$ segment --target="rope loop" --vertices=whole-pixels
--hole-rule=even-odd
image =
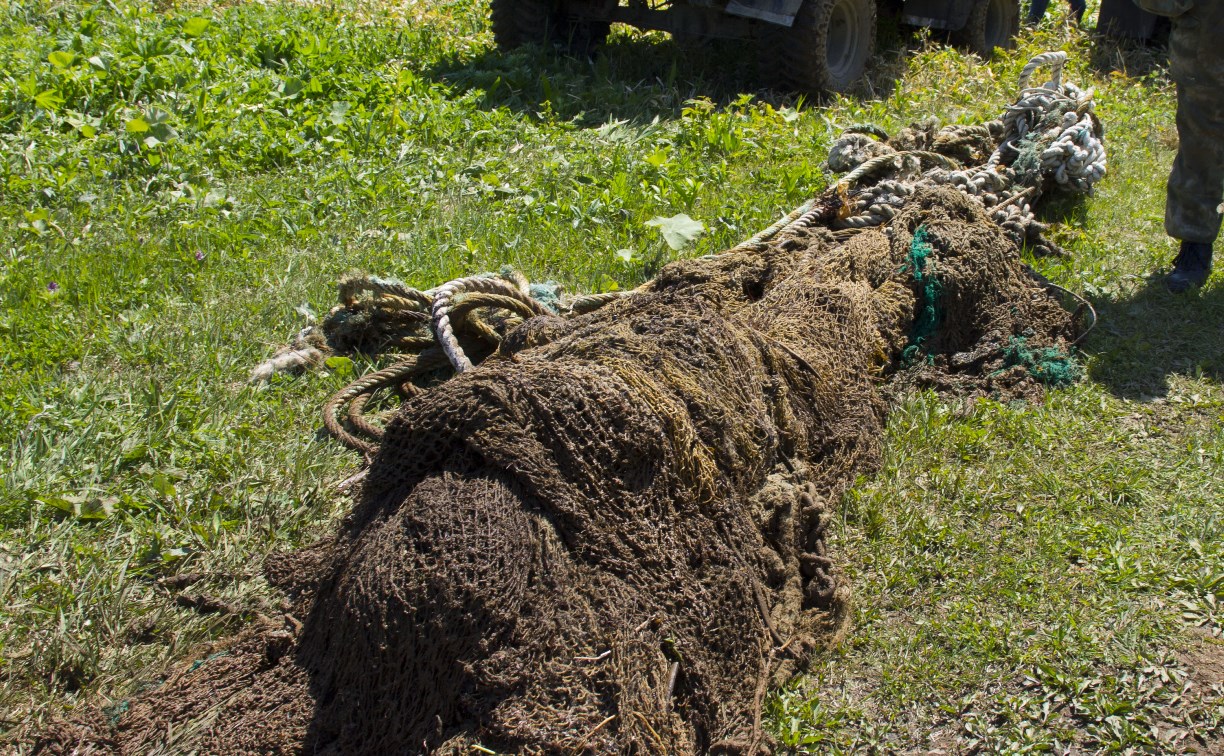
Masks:
[[[495,302],[499,302],[503,305],[513,302],[510,306],[517,311],[534,315],[550,315],[547,309],[524,292],[521,287],[504,279],[485,276],[474,276],[451,281],[435,289],[431,311],[431,326],[432,332],[448,358],[456,373],[463,373],[473,366],[455,335],[451,319],[456,307],[455,297],[464,293],[476,293],[501,297],[501,300],[487,300],[490,304],[475,306],[499,306]]]
[[[1051,51],[1036,55],[1025,65],[1020,74],[1018,80],[1019,89],[1023,91],[1028,89],[1029,82],[1035,71],[1044,66],[1050,66],[1052,75],[1051,82],[1052,86],[1043,89],[1058,91],[1061,87],[1061,76],[1068,57],[1065,51]]]

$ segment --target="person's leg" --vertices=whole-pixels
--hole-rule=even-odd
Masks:
[[[1217,41],[1215,32],[1224,22],[1224,2],[1199,2],[1186,13],[1174,18],[1169,38],[1170,73],[1177,86],[1178,105],[1176,122],[1179,140],[1178,152],[1168,181],[1165,220],[1166,233],[1182,242],[1173,270],[1166,282],[1171,291],[1181,292],[1205,282],[1210,272],[1213,245],[1221,227],[1220,201],[1224,196],[1224,105],[1224,47]]]
[[[1177,88],[1178,100],[1176,123],[1180,146],[1168,181],[1165,223],[1166,232],[1174,238],[1186,241],[1210,243],[1216,239],[1221,225],[1219,206],[1224,196],[1224,92],[1204,91],[1202,87],[1178,84]]]
[[[1220,203],[1224,196],[1224,145],[1219,137],[1224,131],[1224,92],[1178,84],[1177,128],[1179,137],[1179,148],[1167,186],[1165,229],[1170,236],[1182,241],[1172,274],[1165,280],[1170,291],[1180,293],[1203,284],[1210,275],[1213,245],[1221,225]]]
[[[1082,24],[1083,16],[1087,8],[1086,0],[1069,0],[1071,20],[1078,26]]]
[[[1027,19],[1027,23],[1031,25],[1037,25],[1041,21],[1045,14],[1050,0],[1032,0],[1030,6]]]

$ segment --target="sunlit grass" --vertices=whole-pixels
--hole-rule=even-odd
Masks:
[[[823,156],[843,127],[869,121],[892,131],[924,117],[971,123],[1000,113],[1029,54],[1058,47],[1073,54],[1066,76],[1095,89],[1110,151],[1110,176],[1086,202],[1054,202],[1045,212],[1071,256],[1031,261],[1051,279],[1092,299],[1102,317],[1085,347],[1089,381],[1038,406],[960,405],[927,395],[903,399],[890,423],[885,469],[861,482],[845,500],[837,552],[856,586],[857,622],[848,642],[771,701],[771,726],[784,743],[812,749],[1013,750],[1029,747],[1176,750],[1219,727],[1218,696],[1175,698],[1188,625],[1210,636],[1224,622],[1214,605],[1224,583],[1222,531],[1224,302],[1219,284],[1177,301],[1148,280],[1173,254],[1161,228],[1164,178],[1175,148],[1172,90],[1150,50],[1113,51],[1063,24],[1061,4],[1012,51],[984,62],[887,25],[867,96],[814,104],[758,89],[742,62],[753,57],[749,44],[680,45],[664,36],[616,29],[604,56],[581,62],[541,50],[495,53],[481,3],[469,2],[108,6],[29,1],[0,9],[0,558],[0,717],[6,727],[91,701],[122,699],[243,619],[201,615],[178,605],[163,578],[198,573],[200,588],[253,613],[279,600],[259,576],[262,555],[316,539],[350,503],[333,488],[358,462],[319,432],[319,406],[344,378],[324,372],[250,387],[247,373],[304,324],[303,311],[326,312],[336,278],[355,270],[396,276],[418,286],[507,265],[580,291],[637,285],[674,255],[646,220],[686,212],[707,228],[686,256],[718,251],[750,235],[828,184]]]

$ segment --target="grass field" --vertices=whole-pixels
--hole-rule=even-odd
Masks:
[[[636,286],[675,255],[647,220],[686,212],[707,230],[683,255],[713,253],[749,236],[829,183],[822,159],[842,127],[869,121],[891,131],[923,117],[970,123],[1000,112],[1028,55],[1050,48],[1070,51],[1069,78],[1096,87],[1111,169],[1095,196],[1046,208],[1070,257],[1032,260],[1048,278],[1093,300],[1101,321],[1084,346],[1088,379],[1037,406],[962,402],[925,394],[901,399],[889,423],[885,469],[859,483],[844,501],[834,549],[855,585],[855,624],[847,642],[769,700],[769,726],[784,745],[809,751],[1174,752],[1216,746],[1224,728],[1224,298],[1220,274],[1203,291],[1173,299],[1151,275],[1167,266],[1174,246],[1162,233],[1163,183],[1176,146],[1172,87],[1152,51],[1114,48],[1064,24],[1062,3],[1012,51],[984,63],[885,22],[868,92],[818,105],[766,92],[742,72],[753,51],[736,42],[686,48],[664,36],[619,29],[595,63],[534,49],[507,55],[493,50],[485,2],[166,4],[10,0],[0,11],[0,722],[5,731],[88,702],[114,706],[243,621],[242,614],[203,615],[176,602],[173,576],[200,576],[196,587],[251,612],[278,601],[259,573],[264,554],[312,542],[351,504],[334,489],[360,462],[320,432],[320,404],[349,378],[342,369],[248,385],[249,371],[334,300],[334,281],[352,270],[392,275],[420,287],[507,264],[579,292]]]

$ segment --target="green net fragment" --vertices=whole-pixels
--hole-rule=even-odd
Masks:
[[[920,225],[914,233],[906,266],[912,271],[915,283],[919,285],[919,300],[914,325],[910,333],[908,344],[902,353],[902,363],[907,366],[912,364],[922,350],[925,343],[935,334],[942,316],[939,307],[939,301],[942,295],[942,286],[932,271],[927,271],[927,262],[929,257],[934,254],[926,227]]]
[[[130,708],[130,703],[126,700],[122,700],[118,702],[102,708],[103,713],[112,727],[117,726],[122,716],[128,712]]]
[[[531,283],[529,289],[529,295],[552,313],[559,313],[561,310],[561,292],[560,285],[551,281],[547,281],[542,283]]]
[[[1004,362],[1004,370],[1016,366],[1023,366],[1032,377],[1048,387],[1064,387],[1077,382],[1082,376],[1082,367],[1074,356],[1056,347],[1048,347],[1035,350],[1027,348],[1027,339],[1021,335],[1010,339],[1003,352]]]
[[[1017,147],[1019,153],[1012,165],[1018,182],[1027,182],[1025,185],[1041,181],[1041,154],[1048,145],[1040,140],[1038,132],[1033,131],[1020,140]]]
[[[229,651],[220,651],[203,658],[194,660],[189,670],[193,672],[206,664],[215,660],[229,655]]]

